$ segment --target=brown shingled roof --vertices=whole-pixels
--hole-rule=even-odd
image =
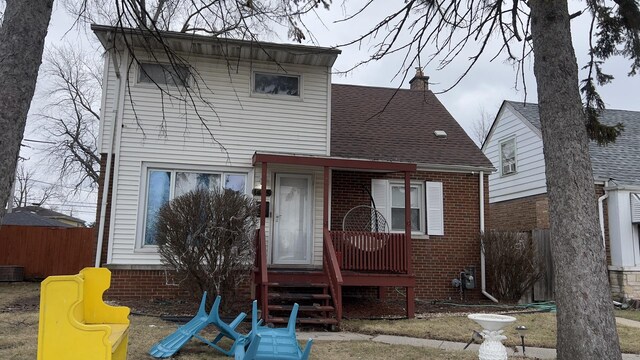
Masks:
[[[362,158],[380,160],[414,162],[420,164],[481,167],[493,168],[492,164],[479,149],[431,91],[421,91],[401,89],[332,84],[331,156]],[[434,130],[444,130],[447,134],[447,139],[435,138]]]

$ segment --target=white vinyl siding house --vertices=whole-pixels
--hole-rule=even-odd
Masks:
[[[139,83],[136,70],[129,73],[129,90],[122,81],[119,88],[112,61],[108,61],[108,74],[105,78],[105,106],[102,113],[101,152],[108,152],[113,119],[116,118],[117,104],[122,103],[113,143],[114,167],[111,219],[108,242],[109,246],[107,263],[112,264],[143,265],[160,265],[160,259],[154,246],[143,246],[145,194],[149,168],[210,173],[234,173],[247,174],[247,179],[255,178],[251,160],[254,152],[278,152],[311,155],[328,155],[328,133],[330,68],[326,67],[238,60],[230,63],[222,59],[191,55],[189,61],[193,73],[197,73],[206,85],[200,90],[211,106],[194,99],[196,106],[161,93],[155,84]],[[252,74],[257,71],[272,74],[293,74],[299,77],[300,95],[293,100],[287,97],[275,96],[255,96],[252,92]],[[322,177],[314,171],[315,216],[322,216]],[[322,221],[316,221],[319,243],[314,243],[314,254],[322,252],[321,232]],[[126,52],[117,63],[127,66]],[[179,87],[168,87],[169,94],[181,91]],[[249,195],[255,183],[249,182],[246,189]],[[198,114],[205,120],[201,123]]]
[[[481,149],[498,170],[489,175],[489,202],[494,203],[529,196],[546,193],[546,184],[544,158],[543,156],[541,135],[539,131],[518,113],[512,109],[509,103],[505,103],[498,114],[494,124]],[[515,161],[512,166],[504,163],[502,156],[503,145],[507,145],[513,141],[515,152]],[[514,170],[505,174],[504,167]]]

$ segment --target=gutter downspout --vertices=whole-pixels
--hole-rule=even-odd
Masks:
[[[485,210],[484,201],[484,172],[480,170],[479,175],[479,180],[480,188],[479,192],[480,206],[480,234],[483,235],[485,230],[485,221],[484,214]],[[494,297],[486,291],[486,282],[485,265],[485,261],[484,248],[481,242],[481,291],[484,296],[496,303],[500,302]]]
[[[608,186],[609,181],[605,181],[603,189],[604,193],[604,195],[598,198],[598,202],[599,218],[601,232],[603,244],[603,247],[606,252],[605,233],[604,215],[603,202],[609,197],[608,193],[606,189]]]
[[[117,122],[118,118],[118,110],[120,106],[122,86],[122,76],[120,72],[119,64],[115,60],[116,52],[112,48],[110,57],[114,60],[114,70],[116,70],[117,84],[117,95],[113,110],[114,113],[111,130],[109,137],[109,148],[107,154],[107,159],[105,171],[105,175],[103,184],[100,218],[98,224],[98,234],[95,264],[96,268],[100,267],[100,262],[102,254],[102,250],[104,234],[104,226],[106,219],[106,211],[108,195],[108,190],[110,185],[111,171],[111,166],[113,159],[113,152],[115,136]],[[108,74],[108,63],[105,69],[105,74]],[[104,80],[108,79],[105,75]]]

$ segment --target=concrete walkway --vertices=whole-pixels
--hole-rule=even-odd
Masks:
[[[387,344],[396,345],[405,345],[419,347],[425,347],[456,351],[462,351],[466,345],[466,343],[416,338],[402,336],[384,335],[377,335],[375,336],[349,332],[299,332],[297,336],[299,340],[306,340],[311,338],[315,341],[370,341]],[[542,359],[556,359],[556,349],[530,347],[526,347],[526,357]],[[622,325],[638,328],[640,328],[640,322],[621,318],[616,318],[617,322]],[[623,354],[623,360],[640,360],[640,355],[632,354]],[[518,346],[515,352],[513,347],[507,349],[509,355],[522,355],[520,346]],[[465,351],[478,352],[479,344],[471,344]]]

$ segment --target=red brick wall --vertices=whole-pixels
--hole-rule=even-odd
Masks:
[[[542,194],[522,198],[490,204],[490,210],[491,226],[486,229],[493,229],[513,231],[530,231],[534,229],[549,229],[548,198],[546,194]]]
[[[477,288],[467,294],[467,298],[480,299],[480,244],[478,236],[480,228],[479,211],[479,178],[478,174],[459,173],[420,172],[412,175],[412,180],[443,182],[445,235],[413,240],[413,264],[416,277],[416,297],[422,299],[459,299],[460,292],[450,284],[467,266],[475,266]],[[355,206],[370,204],[370,199],[363,187],[370,191],[372,178],[389,178],[402,179],[404,174],[390,174],[338,171],[334,171],[332,181],[332,209],[331,223],[333,229],[342,229],[342,219],[348,210]],[[488,176],[485,174],[485,218],[488,219]]]
[[[174,285],[169,285],[166,283],[174,283],[175,279],[169,275],[168,280],[164,270],[129,270],[111,269],[111,286],[105,294],[107,298],[128,299],[159,299],[166,298],[185,297],[189,296],[188,292]]]
[[[193,294],[183,287],[177,285],[180,281],[174,277],[173,273],[162,270],[141,270],[137,269],[129,270],[111,268],[111,286],[105,294],[107,299],[132,299],[136,300],[145,299],[163,299],[182,298],[189,299],[193,298]],[[251,298],[249,278],[239,285],[236,301],[247,304]]]
[[[492,226],[486,229],[492,229],[514,231],[530,231],[534,229],[550,229],[549,216],[549,206],[547,193],[511,200],[494,203],[490,205],[490,216]],[[607,201],[605,200],[603,205],[607,259],[607,263],[611,265],[611,258],[609,240]],[[594,190],[595,197],[594,201],[604,194],[603,185],[595,185]]]

